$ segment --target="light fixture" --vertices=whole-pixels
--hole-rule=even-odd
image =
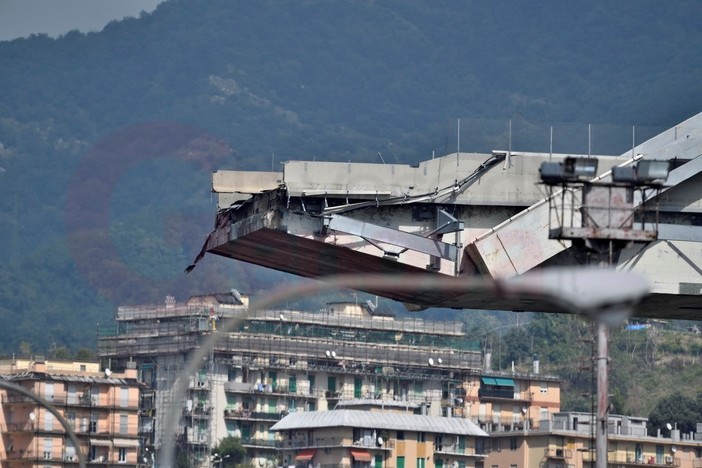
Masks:
[[[547,184],[559,184],[569,182],[581,182],[590,180],[596,176],[598,163],[597,158],[587,157],[580,158],[572,157],[566,157],[563,162],[546,162],[542,163],[539,169],[540,179]]]
[[[632,165],[612,168],[612,180],[617,183],[623,183],[635,185],[658,185],[662,184],[666,181],[670,171],[670,162],[666,160],[640,160],[636,165]]]
[[[637,180],[639,183],[652,184],[661,184],[666,181],[670,171],[670,163],[666,160],[642,160],[637,163],[636,172]]]

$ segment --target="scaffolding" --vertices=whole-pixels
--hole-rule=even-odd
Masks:
[[[269,460],[275,445],[268,428],[290,411],[332,408],[342,401],[364,399],[370,402],[404,405],[408,411],[426,411],[432,404],[450,414],[461,415],[457,400],[465,376],[481,373],[483,363],[477,342],[466,337],[460,323],[404,319],[369,314],[352,316],[326,311],[314,313],[282,309],[268,310],[246,318],[244,310],[199,304],[178,306],[172,304],[166,307],[119,307],[116,327],[101,327],[98,333],[98,354],[116,368],[130,360],[138,361],[142,381],[156,388],[155,447],[165,438],[178,436],[179,447],[187,449],[195,466],[209,466],[209,451],[222,435],[238,433],[256,460]],[[222,335],[196,376],[188,376],[186,401],[173,401],[172,388],[183,371],[190,355],[215,331],[216,320],[230,317],[243,318],[231,332]],[[166,428],[166,413],[176,411],[181,415],[179,428]],[[227,401],[222,408],[216,408],[219,388]],[[314,382],[315,376],[324,381]]]

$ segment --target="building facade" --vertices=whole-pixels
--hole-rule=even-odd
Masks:
[[[551,421],[543,423],[538,429],[514,432],[502,431],[491,432],[489,442],[486,447],[487,456],[485,462],[486,467],[522,468],[531,467],[556,468],[586,468],[594,466],[596,460],[593,427],[594,419],[591,413],[566,412],[554,414]],[[697,433],[682,434],[677,430],[672,430],[669,437],[649,436],[647,430],[647,418],[613,415],[608,417],[608,466],[622,468],[640,466],[698,468],[702,468],[702,424],[698,425]]]
[[[166,429],[158,412],[155,420],[154,443],[158,448],[163,437],[178,437],[201,464],[207,464],[211,448],[227,435],[239,437],[253,459],[261,466],[276,463],[276,433],[270,428],[290,413],[330,410],[349,401],[367,401],[377,406],[394,405],[416,414],[435,417],[446,416],[472,421],[484,430],[534,428],[560,410],[560,389],[557,377],[533,373],[501,372],[491,370],[478,342],[465,335],[460,323],[397,318],[378,312],[372,304],[334,303],[315,313],[290,310],[267,310],[247,318],[247,297],[234,291],[230,294],[216,294],[194,297],[183,305],[169,301],[165,305],[118,309],[116,330],[100,334],[97,353],[117,368],[129,361],[137,363],[140,380],[155,389],[157,408],[172,408],[181,413],[180,427]],[[216,330],[221,319],[238,320],[235,330],[221,336],[214,350],[203,362],[199,374],[190,377],[186,401],[172,401],[170,389],[196,347]]]
[[[282,466],[349,467],[402,468],[483,467],[487,434],[469,419],[437,417],[387,411],[331,410],[332,411],[290,413],[270,429],[279,433],[279,450]]]
[[[101,372],[99,363],[83,362],[69,362],[27,359],[13,359],[0,362],[0,377],[31,392],[52,404],[75,432],[80,445],[76,446],[67,436],[65,428],[53,414],[34,400],[16,392],[0,389],[0,462],[2,467],[77,466],[78,452],[86,454],[88,463],[104,465],[137,466],[140,451],[139,424],[140,393],[142,386],[136,379],[137,372],[135,366],[126,366],[124,373]]]

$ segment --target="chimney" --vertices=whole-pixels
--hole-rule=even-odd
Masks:
[[[486,350],[484,357],[484,370],[486,371],[490,371],[491,369],[491,357],[492,355],[491,350]]]
[[[538,355],[536,354],[534,354],[533,359],[533,373],[535,374],[539,374],[539,362]]]

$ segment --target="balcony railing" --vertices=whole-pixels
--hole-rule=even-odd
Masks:
[[[248,419],[255,420],[278,421],[285,415],[281,412],[270,413],[266,412],[256,412],[248,410],[228,409],[224,409],[224,415],[225,419]]]
[[[268,448],[275,449],[279,443],[275,440],[264,439],[248,438],[243,438],[239,440],[243,446],[251,446],[261,448]]]
[[[514,388],[500,389],[494,389],[480,388],[478,392],[479,399],[490,399],[494,398],[499,399],[507,399],[514,400]]]
[[[318,398],[324,395],[324,391],[314,388],[304,392],[300,387],[295,391],[290,391],[288,386],[278,386],[274,387],[262,384],[235,382],[224,382],[224,388],[225,392],[235,393],[275,395],[288,396],[303,398]]]
[[[66,406],[108,408],[118,408],[124,410],[139,410],[139,405],[136,399],[127,401],[123,401],[119,399],[109,398],[103,396],[87,394],[63,394],[61,395],[42,396],[49,402],[56,406]],[[15,394],[6,394],[0,396],[0,401],[4,404],[36,404],[36,401],[28,396]]]
[[[277,449],[290,450],[309,448],[353,448],[355,447],[370,448],[378,450],[390,450],[395,448],[395,440],[386,440],[382,446],[378,446],[374,440],[367,440],[362,439],[352,442],[346,439],[339,439],[333,438],[318,438],[311,441],[305,440],[290,440],[276,441],[276,445]]]
[[[612,453],[608,455],[608,464],[616,464],[630,466],[665,467],[677,467],[681,465],[681,459],[669,455],[658,457],[656,455],[646,454],[641,455],[638,457],[631,453]],[[589,451],[585,451],[583,454],[583,462],[596,462],[596,453]]]
[[[469,447],[460,447],[456,444],[442,444],[440,445],[435,445],[434,449],[435,453],[440,453],[450,455],[468,456],[469,457],[478,456],[482,457],[487,455],[480,453],[478,453],[475,448]]]

